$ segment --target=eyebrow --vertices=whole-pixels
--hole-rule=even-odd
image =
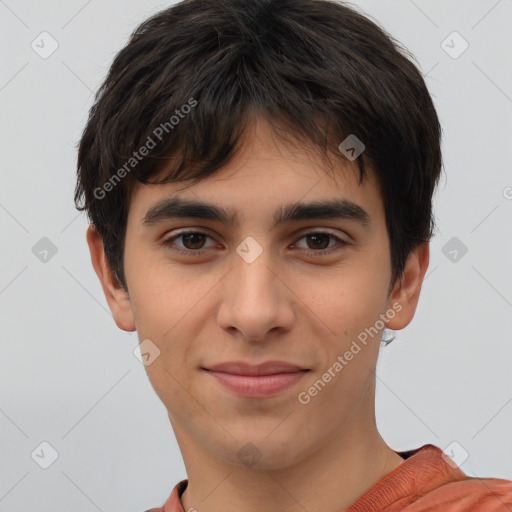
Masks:
[[[297,202],[281,206],[273,215],[273,224],[271,229],[288,222],[315,219],[330,219],[354,221],[367,229],[371,224],[371,215],[363,208],[354,202],[344,199],[337,199],[309,202]],[[239,226],[239,219],[237,213],[214,204],[177,198],[167,198],[152,206],[146,213],[142,221],[143,226],[152,226],[171,219],[180,218],[193,218],[205,220],[215,220],[234,227]]]

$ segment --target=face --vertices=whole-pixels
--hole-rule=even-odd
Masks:
[[[328,173],[326,163],[314,153],[279,141],[261,119],[247,135],[241,151],[214,175],[187,189],[178,183],[136,187],[132,195],[127,225],[124,266],[130,300],[101,280],[118,326],[127,330],[137,329],[140,341],[145,340],[152,362],[145,367],[151,383],[166,408],[182,450],[191,446],[239,466],[257,458],[260,468],[282,468],[352,434],[372,422],[374,403],[374,372],[384,324],[393,329],[403,328],[413,316],[429,253],[419,252],[409,261],[402,284],[397,283],[390,296],[391,262],[382,198],[371,170],[360,186],[355,163],[338,161],[335,177]],[[236,361],[254,365],[270,361],[286,362],[304,370],[277,377],[227,377],[208,370],[217,364]],[[196,216],[183,208],[177,217],[175,208],[154,208],[169,199],[207,203],[228,212],[227,219],[195,209]],[[343,207],[314,215],[314,207],[275,219],[293,203],[336,202]]]

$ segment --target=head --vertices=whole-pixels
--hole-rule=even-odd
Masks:
[[[138,27],[115,59],[93,105],[79,146],[76,206],[88,214],[91,224],[87,235],[93,263],[118,327],[138,331],[140,341],[149,339],[160,355],[146,368],[153,387],[166,406],[177,436],[188,437],[210,452],[237,464],[237,451],[249,441],[260,449],[262,466],[271,467],[291,463],[358,422],[372,420],[376,363],[383,326],[400,330],[413,319],[428,261],[428,243],[435,230],[431,199],[441,172],[440,126],[428,89],[410,54],[373,22],[340,2],[318,0],[186,0],[153,16]],[[299,383],[269,398],[239,398],[212,381],[207,367],[236,359],[255,364],[270,360],[289,361],[307,370]],[[286,406],[296,412],[282,423]]]

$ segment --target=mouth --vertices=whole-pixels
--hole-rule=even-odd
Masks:
[[[238,361],[234,362],[224,363],[207,368],[200,368],[216,379],[223,388],[240,396],[255,398],[263,398],[272,396],[284,391],[298,382],[310,369],[301,367],[297,365],[280,361],[271,361],[257,365],[251,365]]]

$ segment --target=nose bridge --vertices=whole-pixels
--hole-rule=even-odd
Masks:
[[[260,339],[271,329],[278,327],[289,327],[293,315],[289,306],[286,302],[286,289],[276,275],[277,262],[273,261],[271,250],[266,248],[254,238],[249,236],[240,243],[233,257],[232,269],[228,274],[224,283],[223,300],[219,316],[219,321],[224,329],[235,328],[243,333],[247,338]]]
[[[234,289],[237,301],[240,305],[244,304],[248,307],[257,306],[260,311],[265,303],[269,311],[276,305],[271,303],[276,300],[279,292],[276,288],[276,280],[274,272],[270,270],[273,266],[271,250],[265,247],[261,244],[252,236],[247,236],[239,245],[236,249],[236,255],[233,262],[234,284]]]

